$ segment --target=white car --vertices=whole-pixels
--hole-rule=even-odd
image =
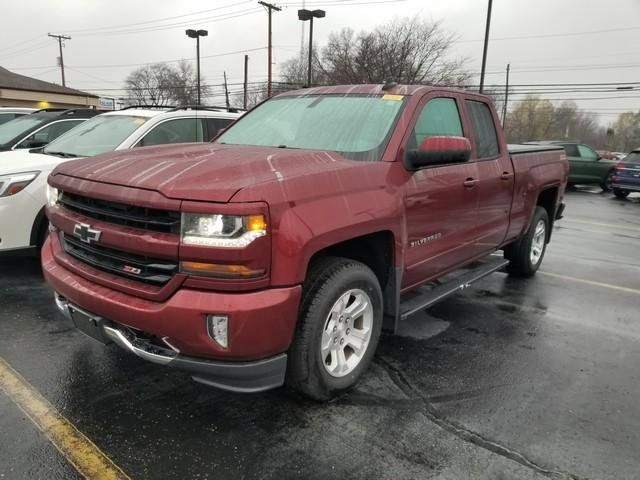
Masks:
[[[38,110],[34,108],[18,107],[0,107],[0,124],[2,124],[9,121],[24,115],[32,113]]]
[[[17,150],[0,153],[0,254],[25,249],[35,249],[41,246],[47,232],[47,222],[45,214],[47,176],[62,161],[93,156],[110,151],[146,146],[174,143],[209,141],[243,113],[233,109],[193,107],[171,109],[129,108],[102,114],[84,122],[56,139],[43,148],[28,150]]]

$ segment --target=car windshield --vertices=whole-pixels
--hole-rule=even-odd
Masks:
[[[25,115],[7,122],[0,125],[0,144],[6,144],[23,133],[28,131],[46,122],[49,116],[38,114],[36,115]]]
[[[624,162],[633,163],[640,163],[640,151],[638,152],[632,152],[627,155],[622,161]]]
[[[353,95],[312,95],[276,98],[265,103],[240,119],[218,138],[216,143],[336,151],[351,159],[371,161],[379,160],[381,156],[396,120],[404,104],[405,97],[394,95],[359,96]]]
[[[44,149],[44,153],[61,155],[73,157],[89,157],[113,150],[119,146],[123,141],[148,120],[148,118],[130,115],[99,115],[81,124],[53,141]]]

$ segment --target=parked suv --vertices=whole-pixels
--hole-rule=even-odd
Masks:
[[[108,151],[171,143],[198,142],[209,141],[223,128],[227,126],[240,116],[240,112],[219,108],[185,107],[168,109],[132,108],[105,113],[89,120],[66,133],[43,148],[0,153],[0,254],[4,251],[33,248],[41,245],[45,235],[47,222],[44,213],[46,198],[46,177],[54,167],[66,159],[75,159],[94,156]]]
[[[621,162],[616,165],[612,185],[614,195],[619,198],[626,198],[631,192],[640,192],[640,149],[636,149],[623,158]]]
[[[43,109],[30,114],[21,116],[0,125],[0,151],[35,148],[44,146],[67,131],[90,118],[103,112],[92,109],[76,109],[72,110],[58,109]]]
[[[0,107],[0,125],[19,117],[32,113],[37,110],[33,108],[13,107]]]
[[[617,160],[604,158],[593,149],[587,145],[572,142],[560,141],[540,141],[538,142],[527,142],[527,144],[550,145],[558,145],[564,148],[570,167],[569,177],[568,182],[570,187],[577,184],[595,184],[601,187],[604,192],[610,191],[613,177],[614,169]]]
[[[325,399],[352,387],[371,361],[383,327],[394,332],[400,321],[504,266],[514,275],[532,276],[541,264],[556,219],[561,217],[568,167],[563,149],[557,146],[507,146],[491,98],[468,91],[422,86],[348,85],[316,88],[281,94],[257,106],[209,144],[164,146],[110,153],[85,161],[60,164],[49,177],[48,214],[52,227],[42,251],[43,273],[54,289],[57,306],[81,331],[105,343],[112,342],[149,361],[189,371],[196,381],[236,391],[260,391],[287,383],[312,398]]]

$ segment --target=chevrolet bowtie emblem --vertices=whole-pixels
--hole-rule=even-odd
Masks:
[[[79,223],[75,224],[73,232],[74,236],[78,237],[82,242],[88,243],[95,242],[99,240],[102,232],[91,228],[89,224]]]

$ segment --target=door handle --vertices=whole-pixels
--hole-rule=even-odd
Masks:
[[[479,182],[477,179],[471,178],[467,178],[463,183],[464,187],[467,188],[471,188],[475,187],[478,183]]]
[[[500,177],[502,181],[503,180],[509,180],[513,177],[513,173],[509,172],[503,172]]]

